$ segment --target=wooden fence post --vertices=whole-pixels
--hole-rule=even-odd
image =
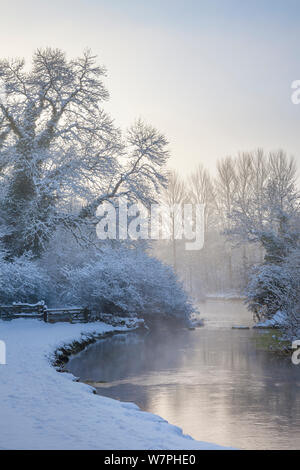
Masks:
[[[47,307],[45,306],[43,306],[43,318],[44,322],[48,323],[47,322],[48,320]]]
[[[86,306],[83,311],[84,317],[85,322],[88,323],[89,319],[89,315],[90,313],[88,308]]]

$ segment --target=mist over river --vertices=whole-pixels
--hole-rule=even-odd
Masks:
[[[158,414],[171,423],[180,426],[184,432],[199,440],[214,442],[221,445],[245,449],[300,449],[300,366],[295,366],[288,357],[281,357],[257,347],[257,339],[265,331],[232,329],[233,325],[252,326],[251,314],[246,310],[241,301],[230,301],[210,300],[199,305],[205,326],[194,330],[181,329],[175,330],[164,329],[146,334],[138,333],[123,334],[99,341],[71,359],[66,368],[83,381],[97,382],[96,387],[99,394],[123,401],[134,402],[143,410]]]

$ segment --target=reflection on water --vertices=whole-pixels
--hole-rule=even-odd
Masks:
[[[253,330],[231,330],[232,325],[251,325],[251,317],[240,302],[210,301],[200,305],[202,315],[205,319],[205,327],[191,331],[183,329],[171,332],[167,330],[145,336],[133,333],[118,336],[96,343],[70,361],[67,368],[82,380],[98,381],[97,389],[100,394],[116,399],[135,402],[144,410],[158,414],[170,422],[179,426],[196,439],[244,449],[300,449],[300,366],[294,366],[288,358],[280,358],[270,353],[255,349],[255,336],[264,333]]]

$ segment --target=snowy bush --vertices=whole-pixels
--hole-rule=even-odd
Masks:
[[[41,260],[33,260],[24,256],[11,261],[5,260],[4,256],[0,255],[0,304],[10,304],[14,302],[25,302],[34,303],[40,300],[45,300],[48,305],[71,305],[86,306],[96,312],[100,312],[128,316],[135,316],[161,319],[173,317],[185,321],[193,311],[192,307],[182,287],[172,269],[155,258],[148,255],[143,249],[137,248],[131,249],[120,244],[113,246],[108,244],[100,251],[78,250],[78,256],[70,257],[67,265],[68,251],[66,255],[57,248],[60,253],[45,254]],[[51,255],[53,258],[51,265],[50,261]]]
[[[246,293],[247,296],[246,303],[249,309],[255,314],[257,319],[270,318],[279,310],[283,310],[284,308],[285,300],[290,288],[290,278],[289,274],[282,266],[276,265],[264,265],[254,269],[251,276]]]
[[[143,250],[123,248],[124,247],[115,248],[107,247],[94,260],[90,260],[80,267],[70,267],[62,269],[66,280],[59,295],[70,303],[87,306],[96,311],[126,315],[135,315],[143,317],[151,316],[159,318],[166,317],[175,317],[185,319],[191,314],[192,308],[183,289],[171,268],[163,264],[156,259],[146,254]]]
[[[285,323],[282,328],[284,332],[285,337],[290,340],[299,339],[300,337],[300,248],[298,247],[290,252],[285,261],[283,267],[285,271],[289,273],[290,284],[290,288],[285,297],[284,298],[284,310],[286,314],[287,319]]]
[[[256,316],[258,320],[270,319],[265,324],[275,324],[280,311],[281,316],[284,317],[284,321],[277,322],[277,326],[281,328],[286,338],[290,340],[295,339],[299,339],[300,335],[300,248],[294,248],[286,257],[283,263],[276,265],[265,264],[257,268],[253,271],[248,287],[246,302],[249,308]]]
[[[49,287],[49,279],[45,272],[35,262],[24,256],[10,262],[5,260],[3,254],[0,254],[0,304],[10,304],[13,302],[36,302],[46,298]]]

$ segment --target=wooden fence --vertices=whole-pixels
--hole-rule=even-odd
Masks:
[[[36,304],[16,303],[6,306],[0,306],[0,319],[9,321],[10,320],[18,318],[37,318],[50,323],[62,322],[79,323],[85,323],[101,319],[101,315],[93,314],[88,308],[76,307],[69,307],[53,308],[49,309],[42,301]]]

